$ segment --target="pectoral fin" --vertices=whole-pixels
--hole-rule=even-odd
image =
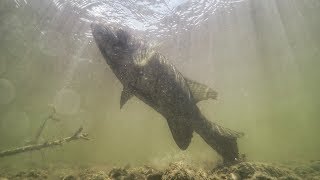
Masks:
[[[192,94],[196,102],[203,101],[201,100],[206,100],[211,98],[212,99],[217,99],[217,97],[218,93],[209,87],[205,85],[189,79],[185,78]]]
[[[121,94],[120,105],[120,110],[126,102],[132,97],[133,97],[133,95],[129,88],[128,87],[124,87]]]

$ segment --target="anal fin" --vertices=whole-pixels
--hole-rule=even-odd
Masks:
[[[175,117],[176,118],[167,118],[167,120],[170,130],[172,134],[173,138],[180,149],[185,150],[186,150],[190,143],[193,135],[193,128],[191,125],[191,123],[186,123],[188,122],[184,119],[179,118]]]
[[[218,93],[209,87],[205,85],[189,79],[187,78],[185,78],[186,81],[195,100],[197,102],[204,100],[211,99],[217,99],[217,97]]]

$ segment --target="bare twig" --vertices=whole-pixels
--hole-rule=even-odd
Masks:
[[[33,145],[39,143],[39,140],[42,133],[45,127],[48,120],[60,121],[61,120],[56,117],[56,110],[54,106],[52,105],[49,106],[52,108],[52,112],[50,113],[48,117],[46,117],[41,125],[38,130],[35,136],[31,141],[27,141],[25,145]]]
[[[60,146],[67,142],[68,142],[81,139],[84,140],[89,140],[88,135],[87,133],[81,133],[83,129],[81,126],[72,136],[61,139],[43,143],[30,145],[25,146],[16,148],[14,149],[2,151],[0,153],[0,158],[3,157],[17,154],[25,152],[39,150],[45,148],[57,146]]]

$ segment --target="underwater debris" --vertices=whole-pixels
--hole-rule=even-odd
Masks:
[[[63,176],[62,180],[77,180],[77,177],[73,175],[68,175],[64,177]]]
[[[33,151],[38,150],[45,148],[64,145],[62,144],[76,140],[81,140],[79,139],[85,140],[89,140],[88,135],[87,133],[81,133],[83,129],[82,127],[78,129],[72,136],[61,139],[48,142],[45,142],[40,144],[26,145],[28,146],[19,147],[14,149],[2,151],[0,153],[0,157],[3,157],[18,154],[25,152]]]
[[[227,167],[223,167],[215,169],[211,172],[218,178],[216,179],[231,179],[235,180],[240,179],[267,179],[265,180],[272,179],[286,179],[297,180],[301,179],[300,177],[295,174],[296,173],[288,168],[287,168],[272,164],[263,163],[251,162],[243,162]]]
[[[103,171],[97,171],[90,169],[86,169],[86,170],[80,173],[79,178],[76,179],[87,180],[108,180],[110,179],[107,173]]]
[[[22,171],[11,177],[8,179],[28,179],[32,180],[41,179],[48,179],[48,175],[46,171],[42,170],[30,170],[28,171]]]
[[[54,106],[50,105],[51,109],[52,107],[52,112],[47,116],[49,117],[44,118],[44,119],[35,136],[33,140],[29,141],[27,141],[25,145],[30,145],[38,143],[44,129],[46,125],[48,120],[59,121],[61,120],[58,118],[56,114],[56,110]]]
[[[316,160],[318,161],[311,161],[307,163],[302,164],[304,165],[298,164],[300,165],[291,168],[295,173],[301,177],[310,177],[310,179],[320,179],[320,160]]]
[[[112,169],[109,173],[109,177],[113,178],[114,179],[127,179],[131,177],[133,178],[133,176],[128,173],[126,169],[122,168],[116,168]]]
[[[170,167],[166,169],[162,177],[162,179],[167,180],[178,180],[182,179],[187,180],[206,179],[210,176],[203,170],[201,169],[196,169],[190,166],[185,164],[182,162],[178,162],[176,163],[172,163],[168,166]]]
[[[136,168],[128,169],[128,171],[136,177],[137,177],[149,180],[161,180],[162,178],[163,172],[160,171],[156,169],[151,167],[152,166],[148,166],[144,165],[146,166]]]
[[[244,179],[251,180],[261,179],[266,180],[297,180],[308,179],[315,180],[320,178],[320,170],[317,168],[318,162],[302,162],[294,167],[290,165],[268,163],[250,162],[243,162],[229,166],[219,167],[212,170],[199,168],[181,161],[169,164],[167,168],[159,170],[149,166],[133,167],[119,167],[113,168],[96,165],[92,165],[83,169],[83,166],[63,166],[57,164],[52,167],[54,168],[49,168],[25,170],[8,175],[7,172],[0,168],[0,180],[15,179],[28,179],[39,180],[50,179],[73,180],[222,180],[240,180]],[[310,170],[311,168],[310,174],[299,174],[302,168],[306,168]]]

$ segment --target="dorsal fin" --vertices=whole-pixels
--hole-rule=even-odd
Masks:
[[[133,97],[133,93],[131,91],[128,87],[124,86],[124,87],[121,94],[120,105],[120,110],[126,102],[132,97]]]
[[[205,85],[189,79],[187,78],[185,78],[185,79],[196,102],[203,101],[201,100],[206,100],[211,98],[212,99],[217,99],[217,97],[218,93],[209,87]]]

